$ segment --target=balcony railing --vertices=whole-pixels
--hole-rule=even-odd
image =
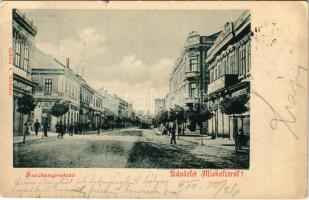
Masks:
[[[209,84],[208,87],[208,94],[209,94],[213,93],[222,89],[230,86],[236,83],[237,83],[238,77],[238,75],[236,74],[225,74]]]
[[[194,104],[199,103],[199,99],[200,101],[199,97],[187,97],[185,98],[184,99],[184,103],[187,104]]]
[[[191,80],[192,79],[196,79],[199,75],[199,71],[188,71],[184,73],[186,74],[185,75],[186,79]]]

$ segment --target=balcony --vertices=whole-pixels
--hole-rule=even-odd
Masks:
[[[236,83],[237,83],[238,79],[238,75],[236,74],[225,74],[209,84],[208,87],[208,94],[209,94],[213,93],[222,89],[230,86]]]
[[[197,78],[199,75],[199,71],[187,71],[186,73],[185,71],[185,76],[187,80],[192,80],[197,79]]]
[[[184,103],[187,104],[195,104],[199,103],[199,97],[187,97],[185,98],[184,99]]]

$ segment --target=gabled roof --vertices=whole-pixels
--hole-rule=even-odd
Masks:
[[[65,67],[62,63],[57,60],[49,55],[47,55],[39,49],[36,47],[35,47],[33,52],[32,67],[34,69],[43,69],[41,68],[48,69],[64,69]]]

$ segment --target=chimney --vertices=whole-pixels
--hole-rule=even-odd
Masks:
[[[66,58],[66,67],[69,68],[70,68],[69,65],[69,58]]]

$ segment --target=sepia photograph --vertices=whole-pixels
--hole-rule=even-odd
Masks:
[[[148,168],[171,169],[241,169],[248,170],[250,165],[250,113],[251,45],[252,34],[250,9],[245,9],[151,10],[55,9],[12,9],[13,111],[13,168]]]

